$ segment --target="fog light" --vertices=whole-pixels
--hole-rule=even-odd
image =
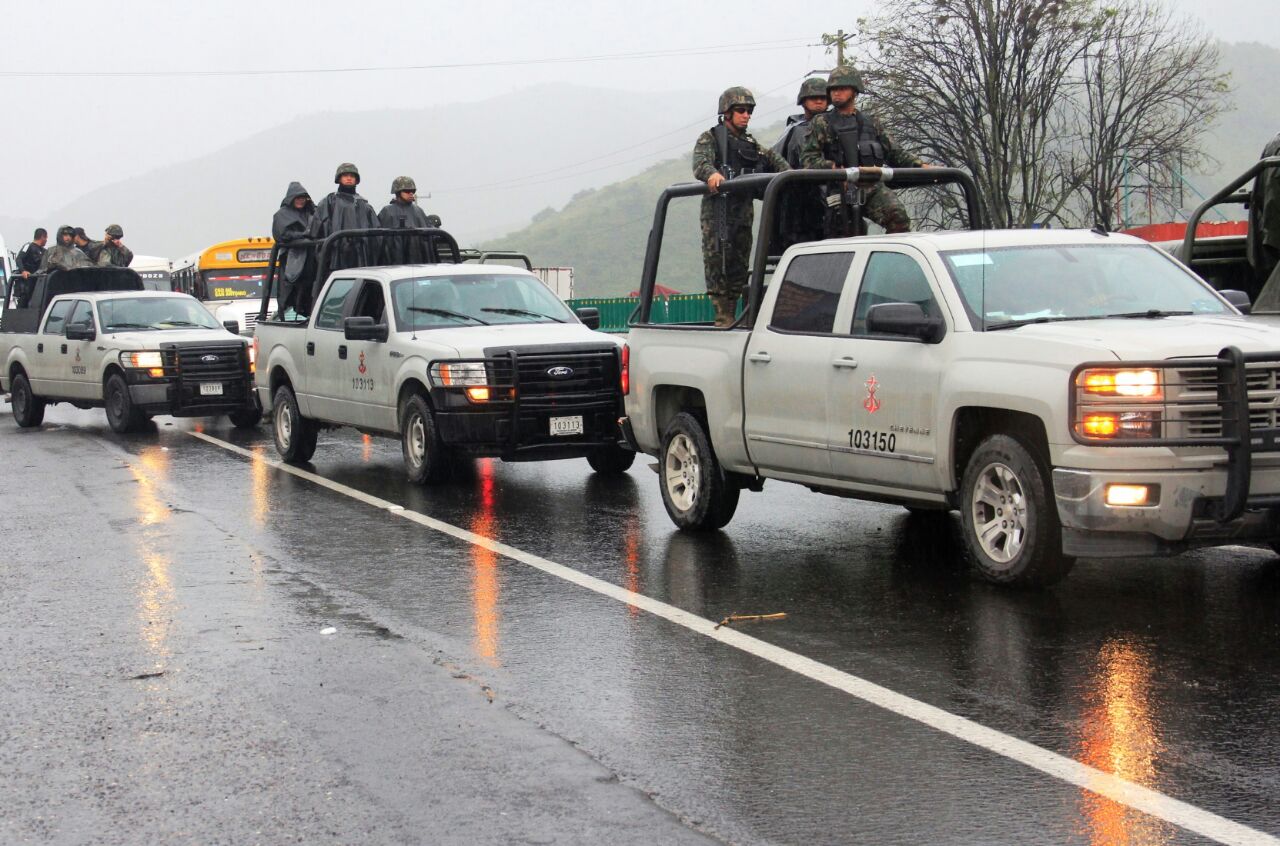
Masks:
[[[1087,414],[1082,421],[1082,429],[1084,434],[1094,437],[1112,437],[1116,435],[1118,428],[1117,414]]]
[[[163,368],[151,368],[147,371],[149,375],[154,378],[163,378],[165,374]]]
[[[1106,486],[1105,497],[1107,505],[1132,507],[1158,505],[1159,497],[1159,487],[1152,485],[1118,484],[1110,484]]]
[[[474,402],[488,402],[490,399],[490,389],[487,387],[470,387],[466,389],[466,394],[469,399]]]

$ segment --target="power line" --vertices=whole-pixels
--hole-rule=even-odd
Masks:
[[[253,77],[295,75],[370,73],[547,65],[689,57],[750,52],[786,50],[805,46],[803,37],[786,39],[661,50],[638,51],[625,53],[447,63],[416,65],[320,68],[229,70],[90,71],[0,71],[0,78],[134,78]]]

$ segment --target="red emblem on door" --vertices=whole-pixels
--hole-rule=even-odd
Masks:
[[[77,363],[81,361],[81,357],[80,350],[77,348],[75,355],[75,359],[74,359]]]
[[[863,404],[863,407],[870,413],[875,414],[881,407],[881,402],[876,396],[876,392],[880,384],[874,374],[864,383],[868,392]]]
[[[358,369],[359,373],[363,374],[367,372],[367,368],[365,362],[366,357],[365,352],[361,351],[359,355],[359,362]]]

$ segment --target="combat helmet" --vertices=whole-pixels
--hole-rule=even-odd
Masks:
[[[394,179],[391,186],[391,193],[396,196],[402,191],[412,191],[416,192],[416,185],[413,179],[407,176],[399,176]]]
[[[841,87],[852,87],[856,93],[861,94],[865,89],[862,77],[855,67],[851,65],[841,65],[833,70],[830,74],[826,84],[826,90],[829,97],[830,89]]]
[[[814,97],[821,97],[826,98],[828,94],[827,88],[829,83],[821,77],[812,77],[804,81],[800,87],[796,102],[797,105],[803,105],[803,101],[807,98]]]
[[[742,105],[754,107],[757,103],[751,91],[745,87],[735,86],[727,89],[721,94],[719,101],[718,114],[725,114],[734,106]]]
[[[112,224],[106,227],[105,234],[113,238],[123,238],[124,233],[122,227],[117,224]]]
[[[349,162],[345,162],[339,165],[335,173],[334,182],[338,184],[342,175],[349,174],[355,176],[357,185],[360,181],[360,175],[358,169],[355,164]]]

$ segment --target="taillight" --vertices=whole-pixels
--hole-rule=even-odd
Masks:
[[[256,374],[256,362],[259,350],[259,342],[257,336],[255,335],[252,340],[249,358],[249,372],[252,374]]]
[[[629,395],[630,382],[629,369],[630,352],[628,344],[623,344],[621,351],[620,387],[623,395]]]

